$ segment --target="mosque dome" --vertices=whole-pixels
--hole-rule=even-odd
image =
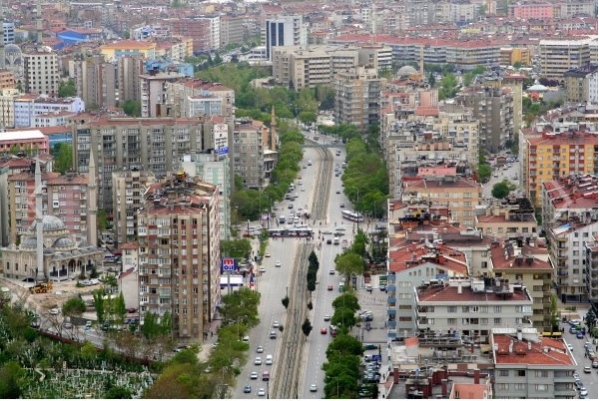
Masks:
[[[397,75],[402,76],[407,76],[418,73],[418,72],[414,67],[410,66],[403,66],[398,70]]]

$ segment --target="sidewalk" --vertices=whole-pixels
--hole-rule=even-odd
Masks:
[[[200,352],[198,353],[198,357],[202,362],[207,360],[214,345],[218,340],[217,332],[220,327],[221,323],[221,317],[217,311],[215,317],[205,331],[206,332],[206,336],[202,344]],[[258,254],[260,247],[260,242],[258,238],[254,237],[249,239],[252,247],[252,257]],[[249,274],[244,279],[244,286],[249,289]],[[221,292],[221,296],[227,293]]]

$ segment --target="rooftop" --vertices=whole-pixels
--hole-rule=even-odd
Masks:
[[[523,286],[516,284],[510,284],[508,280],[496,278],[487,278],[483,278],[432,280],[416,288],[417,304],[435,302],[433,303],[446,302],[472,303],[489,302],[500,302],[532,303],[530,296]]]
[[[493,334],[494,355],[496,367],[501,368],[501,365],[522,364],[530,365],[569,366],[573,368],[577,366],[576,362],[569,352],[563,340],[556,340],[541,337],[536,341],[522,341],[511,335],[501,334]]]
[[[401,272],[426,263],[431,263],[437,265],[442,269],[446,269],[452,272],[456,276],[466,276],[468,273],[468,267],[464,253],[442,245],[426,243],[418,243],[401,247],[401,248],[389,251],[389,269],[394,272]]]

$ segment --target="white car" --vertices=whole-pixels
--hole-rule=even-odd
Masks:
[[[309,389],[311,393],[312,392],[316,392],[317,390],[317,385],[315,384],[311,384]]]
[[[53,309],[50,309],[49,313],[51,314],[49,315],[58,315],[60,313],[59,309],[55,308],[51,308]]]
[[[262,361],[261,357],[256,357],[254,363],[254,365],[258,365],[256,366],[262,365]]]
[[[264,351],[264,350],[263,346],[259,346],[256,348],[256,352],[259,353],[263,353]]]
[[[568,343],[566,344],[568,349],[571,351],[575,350],[574,349],[572,345]]]
[[[249,336],[244,336],[242,340],[243,342],[248,343],[249,343],[250,339]]]
[[[280,323],[278,321],[274,321],[272,325],[273,328],[278,328],[280,327]]]
[[[275,268],[276,267],[280,268],[281,266],[281,262],[277,260],[275,264]]]
[[[256,372],[251,372],[250,377],[251,380],[257,380],[258,378],[258,373]]]
[[[267,258],[271,257],[271,256],[269,252],[266,252],[264,255],[264,257],[268,257]]]
[[[265,266],[261,266],[259,269],[260,272],[262,273],[266,272],[266,270]]]
[[[260,388],[257,393],[258,396],[265,396],[266,394],[265,390],[264,388]]]

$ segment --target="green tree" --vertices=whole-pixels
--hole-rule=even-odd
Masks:
[[[130,399],[132,398],[132,394],[130,390],[124,387],[120,386],[113,386],[115,387],[111,387],[106,393],[105,392],[103,398],[106,399]]]
[[[94,306],[96,313],[97,319],[100,324],[104,323],[106,315],[106,310],[105,305],[104,294],[103,290],[94,290],[92,294]]]
[[[95,359],[98,355],[97,349],[96,349],[95,345],[90,342],[86,342],[81,348],[81,350],[80,354],[82,358],[87,360],[91,360]]]
[[[123,107],[123,111],[129,116],[136,117],[140,117],[141,115],[141,103],[138,101],[132,100],[128,100],[124,102]]]
[[[486,181],[491,177],[492,171],[491,167],[487,164],[480,164],[478,167],[478,177],[479,181],[485,182]]]
[[[223,324],[229,324],[235,322],[239,322],[249,328],[255,327],[259,323],[258,310],[258,306],[260,302],[260,293],[248,288],[243,288],[238,291],[233,292],[222,297],[220,312],[223,318]]]
[[[331,319],[331,323],[334,325],[347,330],[354,326],[357,322],[355,312],[349,308],[341,307],[336,309]]]
[[[108,215],[106,211],[107,210],[102,209],[98,210],[97,217],[97,229],[100,231],[105,231],[108,227]]]
[[[21,380],[24,374],[24,371],[17,362],[10,361],[12,362],[6,362],[0,369],[0,398],[5,399],[18,399],[22,396]]]
[[[334,299],[332,305],[334,309],[342,308],[346,308],[350,309],[355,312],[361,309],[357,297],[353,294],[346,292],[339,296]]]
[[[63,305],[62,310],[62,314],[65,316],[81,316],[86,310],[86,304],[80,296],[76,296],[67,300]]]
[[[551,314],[550,318],[551,318],[552,331],[554,332],[559,330],[559,318],[558,303],[558,299],[556,294],[552,294],[551,297]]]
[[[224,257],[237,258],[241,259],[245,258],[249,258],[252,249],[250,241],[245,238],[243,239],[229,240],[225,240],[221,241],[220,246],[221,253]]]
[[[523,65],[522,62],[518,61],[517,61],[513,63],[513,67],[516,69],[520,69]]]
[[[308,337],[313,328],[308,318],[306,318],[303,323],[302,326],[302,331],[305,336]]]
[[[286,310],[288,308],[290,300],[288,296],[286,296],[282,299],[282,303]]]
[[[498,199],[502,199],[509,195],[509,193],[513,190],[517,187],[509,182],[510,181],[505,180],[504,181],[497,183],[493,186],[492,191],[491,193],[494,198]]]
[[[54,167],[59,173],[63,174],[72,169],[73,165],[73,150],[71,145],[67,143],[59,143],[54,146],[53,150],[54,162]]]
[[[362,355],[363,351],[363,347],[361,342],[357,339],[350,335],[341,333],[336,336],[334,341],[330,343],[326,351],[326,355],[329,360],[335,355],[353,355],[358,356]]]
[[[59,98],[65,98],[72,97],[76,96],[77,93],[75,81],[74,79],[68,79],[66,82],[64,81],[59,82],[58,95]]]
[[[351,277],[353,274],[357,275],[361,275],[363,272],[363,268],[364,264],[362,258],[357,254],[352,252],[348,252],[343,254],[336,259],[335,264],[336,269],[338,272],[346,277],[346,285],[348,288],[351,287]]]
[[[116,321],[120,324],[122,324],[126,315],[127,312],[124,297],[122,292],[120,292],[118,296],[116,298],[114,304],[114,314],[116,318]]]
[[[439,90],[439,100],[449,99],[454,97],[457,92],[458,82],[454,74],[446,73],[441,81],[441,87]]]
[[[432,71],[429,75],[428,81],[431,88],[435,88],[434,87],[436,83],[436,80],[434,75]]]
[[[315,123],[317,120],[317,115],[315,112],[311,111],[301,111],[298,117],[301,122],[305,124]]]

